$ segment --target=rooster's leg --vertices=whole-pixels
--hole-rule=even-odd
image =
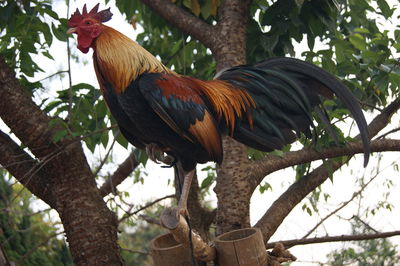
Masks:
[[[178,167],[178,177],[181,181],[183,176],[183,185],[182,185],[180,198],[178,203],[179,213],[183,215],[184,216],[188,216],[187,203],[188,198],[190,189],[191,187],[192,180],[194,176],[195,170],[193,170],[187,173],[180,167]]]

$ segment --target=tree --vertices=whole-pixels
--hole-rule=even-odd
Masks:
[[[33,212],[31,208],[31,194],[19,185],[15,185],[11,186],[6,178],[4,171],[0,172],[0,207],[2,211],[0,214],[0,243],[7,259],[2,265],[13,262],[19,265],[72,265],[72,258],[64,241],[60,240],[55,237],[60,234],[54,224],[45,220],[46,212]]]
[[[59,213],[74,261],[77,265],[121,265],[122,261],[117,240],[118,220],[103,198],[113,192],[118,196],[110,196],[109,205],[113,211],[121,212],[116,206],[125,195],[116,191],[116,186],[129,176],[139,164],[147,161],[142,151],[134,150],[98,188],[96,178],[101,182],[102,168],[108,161],[108,156],[92,168],[84,151],[87,147],[91,153],[103,146],[112,151],[115,141],[126,147],[127,143],[119,133],[96,88],[86,83],[70,84],[67,89],[57,89],[56,97],[38,98],[41,92],[48,90],[43,80],[32,82],[32,76],[41,70],[33,55],[40,54],[53,59],[48,50],[55,36],[59,41],[72,42],[66,35],[66,19],[58,17],[46,0],[29,1],[6,1],[0,4],[0,22],[2,41],[0,45],[0,117],[10,130],[8,134],[2,131],[0,135],[0,163],[12,175],[36,196]],[[254,62],[272,56],[295,55],[294,41],[306,40],[308,48],[303,54],[306,59],[320,65],[340,78],[360,100],[364,109],[371,112],[373,118],[369,125],[370,137],[375,137],[384,129],[388,133],[372,141],[372,152],[400,151],[400,140],[386,138],[394,131],[388,131],[390,120],[400,107],[398,97],[400,80],[398,64],[394,54],[399,52],[400,31],[383,31],[379,28],[377,18],[386,21],[396,11],[384,1],[316,1],[218,0],[190,1],[147,0],[137,1],[117,0],[116,5],[133,23],[142,25],[144,31],[136,40],[155,55],[159,55],[165,64],[178,72],[211,79],[215,72],[234,65]],[[337,147],[323,128],[316,127],[320,139],[315,144],[302,137],[299,143],[303,148],[292,152],[288,146],[284,151],[267,154],[251,151],[229,138],[224,139],[224,161],[216,170],[216,178],[210,177],[203,184],[206,190],[214,180],[217,200],[217,209],[211,210],[201,203],[201,187],[194,181],[189,206],[193,226],[207,237],[211,224],[215,224],[217,235],[236,229],[250,226],[250,197],[268,175],[281,169],[295,166],[297,178],[291,179],[291,184],[271,206],[255,226],[260,228],[266,244],[291,211],[312,192],[304,209],[311,213],[318,212],[318,203],[327,199],[320,186],[356,154],[362,152],[362,146],[358,138],[351,138],[337,127],[341,145]],[[347,112],[339,101],[326,101],[328,113],[339,124],[347,121]],[[285,244],[288,248],[311,240],[304,239]],[[326,47],[316,50],[316,38]],[[69,70],[56,71],[55,75],[71,74]],[[137,170],[137,181],[144,177]],[[375,237],[389,236],[389,233],[370,236]],[[339,240],[358,239],[351,236]],[[377,19],[368,19],[372,12]]]

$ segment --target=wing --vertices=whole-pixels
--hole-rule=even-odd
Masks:
[[[144,73],[135,82],[138,89],[156,114],[176,133],[182,138],[184,138],[196,144],[200,144],[208,153],[213,160],[219,163],[222,161],[222,144],[220,132],[218,131],[217,124],[206,104],[204,96],[201,95],[201,90],[195,82],[192,82],[191,78],[157,73]]]

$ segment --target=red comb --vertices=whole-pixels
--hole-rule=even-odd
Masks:
[[[98,12],[99,4],[98,2],[98,4],[94,6],[90,12],[87,12],[87,9],[86,4],[83,6],[82,13],[77,9],[76,10],[71,16],[71,17],[68,21],[68,26],[71,27],[75,27],[79,25],[79,24],[83,19],[91,17],[99,21],[100,22],[105,22],[111,19],[112,15],[114,15],[110,12],[110,8]]]

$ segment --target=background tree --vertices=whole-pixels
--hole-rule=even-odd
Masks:
[[[48,220],[48,215],[49,209],[43,212],[42,211],[34,212],[31,207],[32,197],[29,191],[21,189],[21,185],[17,184],[11,186],[9,179],[3,171],[0,172],[0,206],[1,210],[0,217],[0,241],[8,263],[13,262],[19,265],[72,265],[72,258],[64,241],[55,237],[62,233],[62,229],[58,229],[56,224]],[[2,265],[8,265],[4,261]]]
[[[117,190],[117,185],[130,176],[138,183],[143,182],[147,157],[142,151],[134,150],[117,166],[112,163],[113,151],[120,145],[127,148],[127,142],[119,133],[95,86],[86,83],[72,84],[71,77],[71,65],[77,58],[74,48],[69,48],[65,53],[71,54],[67,66],[51,73],[46,73],[48,77],[65,77],[66,83],[57,88],[47,78],[40,80],[33,78],[42,69],[38,62],[38,54],[54,60],[60,56],[48,53],[53,42],[72,42],[65,34],[69,9],[63,18],[53,11],[48,0],[25,1],[0,2],[0,115],[5,125],[0,135],[0,164],[25,187],[59,213],[75,264],[120,265],[122,260],[117,239],[118,224],[129,219],[121,219],[135,214],[143,207],[130,204],[126,193]],[[170,1],[166,0],[138,1],[116,0],[117,7],[135,27],[139,23],[144,29],[137,37],[137,41],[177,72],[204,78],[210,78],[225,67],[258,61],[271,56],[296,55],[320,65],[343,80],[359,99],[370,118],[369,128],[374,152],[400,151],[400,140],[387,138],[397,131],[395,124],[390,127],[390,120],[400,107],[398,99],[400,76],[396,55],[399,51],[400,32],[397,28],[391,31],[383,30],[379,23],[388,23],[396,10],[385,1],[323,1],[212,0]],[[261,228],[266,244],[291,211],[301,203],[305,212],[319,214],[325,203],[336,196],[327,194],[321,186],[328,179],[338,182],[333,177],[334,172],[350,162],[353,155],[362,152],[362,146],[358,139],[350,137],[348,113],[339,102],[333,100],[324,102],[337,129],[341,144],[338,148],[322,128],[315,128],[320,140],[312,142],[302,138],[295,146],[299,151],[291,151],[290,145],[282,151],[265,154],[250,150],[228,138],[224,140],[225,157],[223,164],[214,171],[207,168],[208,175],[200,184],[194,181],[189,208],[194,226],[204,236],[208,235],[211,225],[215,225],[215,233],[220,234],[231,230],[250,226],[250,199],[257,187],[269,194],[271,180],[267,175],[292,166],[296,172],[285,178],[288,186],[254,225]],[[285,243],[287,247],[303,243],[360,239],[360,235],[338,238],[306,239],[320,224],[319,222],[304,238]],[[367,207],[364,216],[395,207],[384,196],[379,203]],[[362,177],[355,185],[354,195],[348,202],[361,201],[365,189],[370,183]],[[213,185],[217,200],[215,211],[205,205],[202,197]],[[348,205],[343,203],[320,219],[322,223]],[[364,234],[362,238],[374,238],[399,234],[399,231],[385,233]],[[296,42],[305,42],[307,47],[301,55],[296,51]],[[386,184],[385,192],[393,188],[389,179],[381,182]],[[103,151],[101,158],[87,160],[96,156],[97,151]],[[370,167],[378,169],[377,161]]]
[[[397,251],[397,247],[392,244],[388,239],[372,239],[370,240],[355,242],[349,247],[337,250],[329,254],[330,260],[330,265],[347,265],[351,264],[364,265],[395,265],[399,263],[400,257]],[[359,221],[355,221],[353,225],[353,234],[368,234],[376,232],[376,229],[371,228]]]

